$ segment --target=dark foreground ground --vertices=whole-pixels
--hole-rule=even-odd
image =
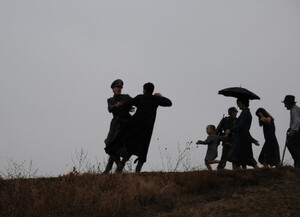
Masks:
[[[300,216],[300,169],[288,167],[273,169],[246,170],[236,171],[217,171],[213,172],[201,171],[178,173],[164,173],[118,174],[111,175],[95,174],[87,174],[79,175],[72,173],[61,177],[51,178],[0,180],[0,216],[11,217],[33,216],[46,217],[78,216],[82,217],[93,216],[167,216],[171,217],[182,216],[268,216],[273,217],[280,216]]]

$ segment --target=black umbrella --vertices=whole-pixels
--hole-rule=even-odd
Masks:
[[[218,94],[220,94],[226,96],[240,98],[244,98],[252,100],[255,99],[259,99],[261,98],[252,92],[244,88],[240,87],[229,87],[231,88],[226,88],[219,91]]]

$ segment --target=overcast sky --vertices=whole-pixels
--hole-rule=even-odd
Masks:
[[[217,1],[185,0],[129,0],[125,1],[75,0],[1,0],[0,6],[0,171],[5,171],[8,157],[18,162],[33,160],[34,167],[39,169],[38,174],[55,176],[69,172],[72,166],[72,155],[81,148],[87,152],[90,160],[106,161],[107,156],[103,149],[112,116],[107,110],[107,98],[112,97],[111,82],[119,78],[125,82],[123,92],[135,96],[141,93],[144,82],[151,82],[155,83],[155,92],[159,92],[172,100],[173,106],[169,108],[159,108],[147,161],[142,171],[162,170],[159,147],[176,156],[177,146],[184,147],[187,142],[206,138],[205,126],[209,124],[217,124],[230,106],[236,106],[235,99],[218,95],[218,90],[233,86],[242,86],[259,95],[262,99],[249,102],[253,118],[251,133],[263,145],[264,139],[255,114],[257,108],[264,107],[275,119],[277,137],[280,144],[280,152],[282,153],[285,140],[285,133],[289,125],[289,113],[281,102],[286,94],[296,95],[296,101],[300,101],[299,77],[300,61],[300,1],[296,0],[221,0]],[[194,166],[203,166],[206,146],[196,148],[193,142],[191,156]],[[253,146],[254,156],[257,159],[262,147]],[[288,151],[285,158],[288,165],[293,162]],[[220,146],[218,160],[222,154]]]

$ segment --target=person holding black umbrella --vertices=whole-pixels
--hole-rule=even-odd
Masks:
[[[245,98],[237,98],[237,105],[242,112],[241,113],[237,120],[236,125],[232,128],[225,131],[225,134],[228,135],[231,133],[235,133],[233,140],[233,144],[231,149],[228,154],[227,160],[233,163],[233,169],[235,170],[241,166],[246,169],[247,165],[258,168],[256,160],[253,157],[252,143],[259,145],[258,141],[253,138],[250,133],[250,129],[252,121],[252,116],[250,112],[249,105],[249,99]]]
[[[300,109],[296,104],[295,100],[295,96],[291,95],[286,95],[283,102],[287,110],[290,110],[290,126],[288,130],[287,137],[287,141],[286,145],[288,149],[291,154],[294,161],[294,166],[298,168],[300,168]]]

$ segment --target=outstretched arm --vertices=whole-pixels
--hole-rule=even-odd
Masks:
[[[159,93],[155,93],[154,96],[157,96],[159,99],[159,105],[164,107],[168,107],[172,106],[172,104],[171,100],[167,98],[162,96],[163,95]]]

